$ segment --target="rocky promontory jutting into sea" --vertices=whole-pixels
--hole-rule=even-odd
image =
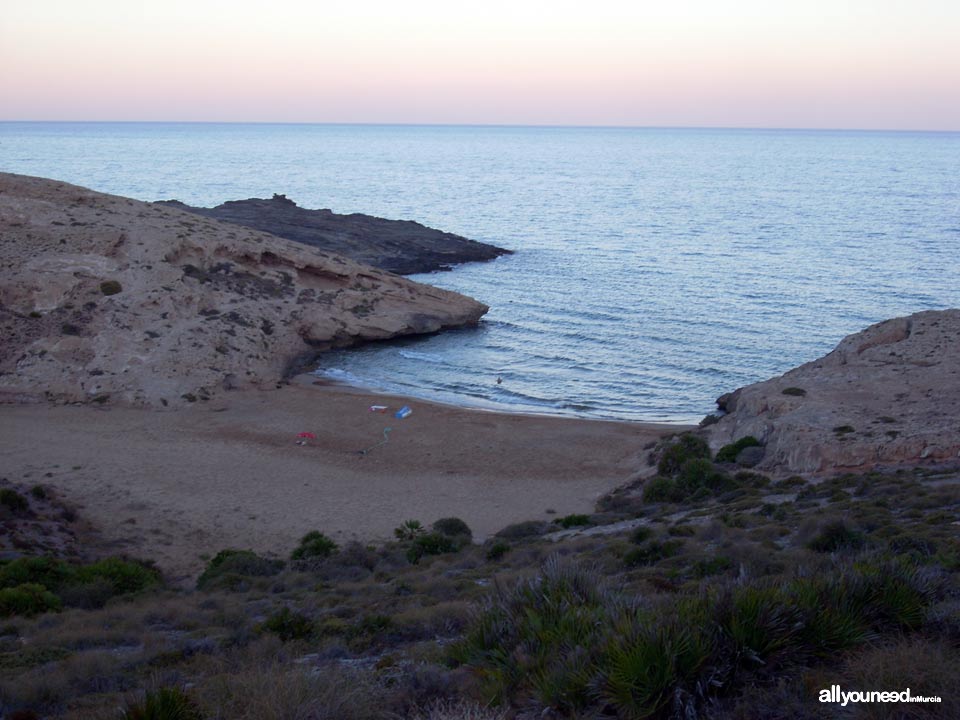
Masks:
[[[956,410],[960,403],[960,309],[939,311],[927,311],[878,323],[843,339],[832,352],[773,379],[747,386],[719,398],[718,405],[726,414],[708,430],[715,449],[745,437],[755,437],[763,446],[756,468],[781,473],[835,474],[840,472],[960,464],[960,426]]]
[[[338,214],[328,209],[309,209],[301,207],[284,195],[275,194],[271,199],[254,198],[225,202],[213,208],[194,207],[174,200],[156,202],[207,217],[266,232],[326,251],[341,254],[357,262],[399,274],[410,274],[449,270],[451,266],[468,262],[487,261],[513,252],[506,249],[431,228],[411,220],[390,220],[360,213]]]
[[[5,338],[0,353],[0,398],[6,400],[46,399],[68,402],[112,399],[153,406],[167,406],[207,399],[225,390],[249,387],[272,387],[325,349],[476,324],[488,306],[459,294],[420,284],[335,254],[170,207],[104,194],[54,180],[0,173],[0,320]],[[358,252],[364,242],[352,241]]]

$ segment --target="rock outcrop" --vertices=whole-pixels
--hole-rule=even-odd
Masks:
[[[358,262],[399,274],[410,274],[446,270],[456,264],[494,259],[511,251],[424,226],[414,221],[390,220],[358,213],[346,215],[334,213],[327,209],[312,210],[300,207],[283,195],[274,195],[272,199],[251,199],[226,202],[214,208],[192,207],[176,201],[162,201],[158,203],[223,221],[263,231],[326,251],[341,254]]]
[[[4,337],[0,352],[0,401],[27,401],[44,398],[62,402],[112,399],[150,406],[166,406],[207,399],[230,388],[271,387],[323,349],[474,324],[488,308],[471,298],[413,282],[354,261],[261,232],[222,223],[173,208],[100,193],[48,179],[0,173],[0,327]]]
[[[767,381],[745,387],[718,399],[718,405],[728,413],[708,429],[713,450],[750,434],[766,445],[758,469],[790,473],[833,474],[838,472],[929,465],[950,465],[960,463],[960,319],[960,310],[927,311],[877,324],[844,339],[830,354]]]

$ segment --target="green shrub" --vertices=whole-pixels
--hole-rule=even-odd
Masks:
[[[195,704],[184,691],[177,688],[168,687],[146,692],[144,700],[130,704],[122,711],[122,720],[203,720],[204,716]]]
[[[833,428],[833,432],[838,435],[842,435],[851,433],[855,432],[855,427],[848,425],[841,425]]]
[[[813,538],[806,546],[811,550],[821,553],[830,553],[848,549],[853,550],[862,548],[866,542],[862,533],[855,531],[842,521],[833,521],[824,526],[818,535]]]
[[[723,556],[718,556],[713,558],[700,560],[694,563],[693,569],[694,575],[698,578],[703,578],[719,574],[728,571],[734,567],[734,563],[729,557]]]
[[[7,588],[25,584],[38,584],[51,591],[56,592],[72,578],[73,572],[72,566],[62,560],[48,556],[32,556],[15,559],[0,566],[0,588]]]
[[[734,462],[741,451],[748,447],[760,446],[761,444],[757,438],[750,436],[746,436],[732,443],[724,446],[716,453],[716,461],[723,463],[730,463]]]
[[[629,566],[648,566],[656,564],[662,560],[672,557],[678,554],[683,545],[683,540],[669,540],[667,541],[653,541],[627,552],[624,556],[624,563]]]
[[[432,525],[432,530],[443,535],[460,540],[461,545],[469,544],[472,539],[472,532],[468,525],[460,518],[452,517],[438,519]]]
[[[488,549],[486,553],[486,559],[490,561],[498,561],[512,548],[509,544],[502,541],[495,541]]]
[[[295,562],[301,562],[312,560],[328,558],[338,549],[337,543],[319,531],[311,531],[302,538],[299,545],[291,554],[291,560]]]
[[[460,549],[460,545],[455,538],[450,537],[437,532],[432,532],[417,537],[407,551],[407,558],[412,564],[416,564],[425,556],[430,556],[456,552]]]
[[[40,485],[34,485],[30,490],[31,496],[38,500],[47,500],[48,495],[44,487]]]
[[[15,514],[20,514],[25,512],[29,509],[29,504],[26,498],[15,490],[8,488],[2,488],[0,491],[0,504]]]
[[[806,395],[806,390],[798,387],[788,387],[782,390],[782,394],[792,396],[797,396],[802,397]]]
[[[658,471],[661,475],[672,476],[679,472],[683,464],[690,459],[705,458],[709,459],[711,455],[709,447],[704,439],[691,433],[683,433],[670,445],[663,452],[658,463]]]
[[[239,550],[227,549],[219,552],[208,564],[206,568],[197,581],[197,588],[201,590],[207,590],[217,587],[236,587],[240,578],[247,577],[262,577],[276,575],[284,566],[283,561],[264,558],[249,550]]]
[[[275,634],[284,642],[296,639],[303,639],[308,637],[314,632],[314,623],[310,618],[300,613],[292,611],[288,607],[284,607],[269,616],[259,627],[261,631]]]
[[[572,527],[584,526],[588,526],[592,524],[591,520],[589,515],[581,514],[571,514],[555,519],[554,522],[567,530]]]
[[[61,607],[60,599],[54,594],[38,583],[27,583],[11,587],[0,589],[0,617],[8,617],[14,615],[31,616],[50,611],[59,611]]]
[[[719,470],[709,459],[699,458],[686,461],[682,466],[676,479],[678,487],[685,497],[694,497],[700,495],[701,491],[720,492],[733,489],[736,485],[727,474]]]
[[[425,533],[426,531],[421,522],[417,520],[407,520],[394,529],[394,536],[401,541],[407,541],[415,539],[416,537]]]
[[[110,584],[114,595],[119,595],[138,592],[160,583],[159,571],[145,563],[115,557],[111,557],[94,563],[76,568],[70,584],[77,584],[81,585],[101,580]]]
[[[642,495],[644,502],[681,502],[685,496],[675,480],[671,478],[661,476],[657,476],[648,480],[644,483]]]
[[[630,535],[630,540],[631,542],[639,545],[645,542],[653,536],[653,530],[648,526],[640,526],[635,528]]]
[[[120,293],[122,290],[122,284],[115,280],[107,280],[109,281],[102,282],[99,287],[101,292],[104,296],[108,296]]]

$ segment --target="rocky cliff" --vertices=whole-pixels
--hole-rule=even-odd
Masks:
[[[960,310],[927,311],[877,324],[844,339],[830,354],[767,381],[745,387],[718,399],[718,406],[729,413],[708,429],[713,450],[745,436],[753,436],[766,445],[758,468],[797,473],[829,473],[891,467],[960,463],[960,314]]]
[[[358,262],[399,274],[412,274],[448,269],[453,265],[467,262],[491,260],[512,251],[427,227],[414,221],[390,220],[363,214],[337,214],[327,209],[312,210],[300,207],[283,195],[274,195],[272,199],[251,199],[226,202],[213,208],[192,207],[176,201],[164,201],[156,204],[169,205],[207,217],[263,231],[326,251],[341,254]]]
[[[170,207],[136,201],[46,179],[0,173],[0,327],[4,337],[0,350],[0,400],[21,401],[43,398],[59,401],[122,400],[136,404],[166,406],[202,400],[232,388],[272,387],[301,362],[326,348],[475,324],[488,308],[470,298],[413,282],[336,255],[253,230],[230,225]]]

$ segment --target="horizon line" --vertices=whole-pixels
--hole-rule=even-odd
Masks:
[[[488,123],[376,122],[322,121],[258,121],[236,120],[22,120],[0,119],[0,125],[19,123],[26,124],[91,124],[143,125],[152,124],[181,125],[250,125],[319,126],[464,128],[513,129],[559,129],[634,130],[712,130],[716,131],[829,132],[898,133],[924,133],[955,134],[960,133],[960,129],[859,128],[855,127],[812,127],[692,125],[632,125],[598,124]]]

